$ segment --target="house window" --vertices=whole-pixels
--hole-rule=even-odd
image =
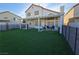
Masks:
[[[8,19],[8,17],[4,17],[4,19]]]
[[[35,11],[34,13],[35,15],[39,15],[39,11]]]
[[[14,22],[16,19],[17,18],[13,18]]]
[[[0,20],[0,22],[10,22],[10,20]]]
[[[50,16],[54,14],[50,13],[48,15]]]
[[[79,22],[79,19],[74,19],[74,22]]]
[[[25,19],[24,21],[23,19],[23,23],[26,23]]]
[[[31,13],[27,13],[27,16],[31,16]]]

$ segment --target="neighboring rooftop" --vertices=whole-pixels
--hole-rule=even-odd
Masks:
[[[21,17],[9,11],[2,11],[4,12],[0,12],[0,14],[5,13],[9,13],[21,18]]]
[[[79,3],[75,4],[72,8],[71,6],[71,10],[70,8],[69,11],[64,15],[66,15],[75,7],[79,5]]]

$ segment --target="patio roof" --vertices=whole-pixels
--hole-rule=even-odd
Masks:
[[[60,15],[53,15],[47,16],[49,15],[45,16],[34,16],[26,17],[26,19],[32,19],[43,18],[51,18],[60,17]]]

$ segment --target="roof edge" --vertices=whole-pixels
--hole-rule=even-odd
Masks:
[[[43,9],[53,12],[57,13],[61,13],[60,12],[51,10],[38,5],[32,4],[31,5],[25,12],[26,12],[30,9],[32,5],[40,7]]]
[[[8,12],[12,14],[21,18],[22,18],[22,17],[15,14],[10,11],[2,11],[4,12],[0,12],[0,14]]]
[[[71,9],[68,10],[68,11],[64,16],[68,14],[73,8],[79,5],[79,3],[75,4],[72,8],[71,6]]]

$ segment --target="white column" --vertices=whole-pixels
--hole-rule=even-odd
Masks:
[[[27,29],[27,23],[28,25],[27,20],[27,18],[25,24],[26,24],[26,28],[24,29]]]
[[[21,19],[20,21],[20,30],[21,28]]]
[[[56,30],[56,19],[54,17],[54,30]]]
[[[64,6],[61,6],[60,9],[61,14],[60,15],[59,25],[60,29],[60,34],[62,34],[62,29],[64,18]]]
[[[61,15],[60,18],[59,24],[60,30],[60,34],[62,34],[62,32],[63,20],[64,18],[63,17],[65,16]]]
[[[38,16],[38,31],[40,31],[40,27],[39,29],[40,25],[40,18]]]

